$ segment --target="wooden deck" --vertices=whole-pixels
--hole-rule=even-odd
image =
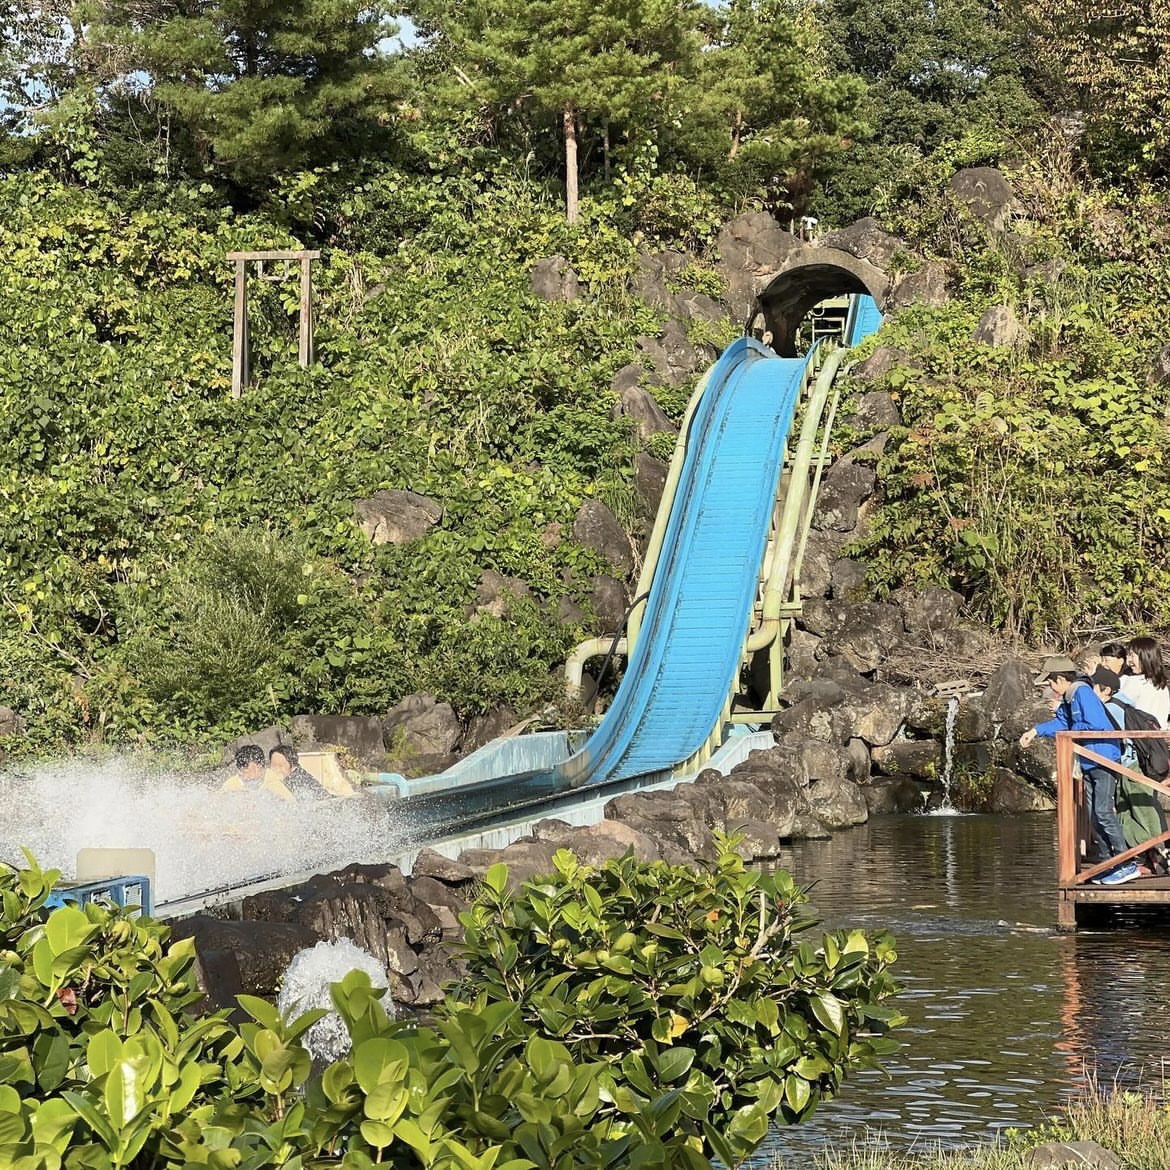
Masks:
[[[1138,857],[1153,847],[1170,841],[1170,831],[1142,842],[1107,862],[1089,863],[1087,856],[1092,837],[1080,779],[1074,775],[1074,759],[1104,765],[1170,798],[1170,787],[1104,758],[1079,744],[1080,740],[1125,739],[1156,737],[1170,739],[1170,732],[1094,731],[1090,732],[1058,732],[1057,737],[1058,891],[1057,922],[1060,930],[1075,930],[1088,912],[1098,912],[1111,908],[1165,908],[1170,915],[1170,877],[1143,877],[1115,886],[1094,885],[1092,879],[1129,859]]]

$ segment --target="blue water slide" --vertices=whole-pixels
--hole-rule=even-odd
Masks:
[[[614,702],[584,748],[561,767],[571,784],[594,784],[668,769],[701,748],[715,725],[737,675],[765,547],[787,435],[810,358],[781,358],[752,339],[734,341],[712,369],[705,393],[693,417],[682,472],[646,607],[646,618]]]
[[[582,749],[551,769],[507,776],[408,800],[416,828],[475,824],[499,810],[533,804],[567,791],[667,773],[702,747],[714,729],[736,679],[756,593],[788,433],[811,355],[783,359],[752,339],[734,341],[711,370],[705,392],[692,417],[683,466],[638,639],[611,707]],[[856,345],[880,326],[881,317],[871,297],[854,297],[844,331],[847,344]]]
[[[874,299],[867,295],[856,295],[852,297],[844,333],[846,346],[855,346],[877,331],[882,321],[882,315]]]

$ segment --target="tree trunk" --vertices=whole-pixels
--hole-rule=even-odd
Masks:
[[[733,161],[737,154],[741,144],[741,138],[743,126],[743,111],[737,108],[732,131],[732,139],[728,157],[729,161]]]
[[[577,224],[579,216],[578,198],[577,121],[575,105],[568,104],[563,111],[563,123],[565,146],[566,192],[566,205],[567,219],[570,224]]]
[[[610,177],[610,137],[609,120],[607,117],[603,123],[603,156],[604,178],[607,183]]]

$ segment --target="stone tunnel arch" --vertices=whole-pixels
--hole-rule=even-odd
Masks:
[[[886,274],[876,266],[840,250],[808,245],[790,257],[779,272],[768,274],[758,280],[756,299],[749,325],[749,332],[761,331],[771,333],[771,347],[782,356],[796,356],[796,334],[801,321],[814,306],[825,299],[846,294],[870,294],[881,306],[888,291],[890,282]]]

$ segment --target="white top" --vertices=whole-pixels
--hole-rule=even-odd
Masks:
[[[1170,728],[1170,689],[1159,688],[1143,675],[1122,675],[1120,693],[1132,702],[1134,706],[1154,716],[1164,728]]]

